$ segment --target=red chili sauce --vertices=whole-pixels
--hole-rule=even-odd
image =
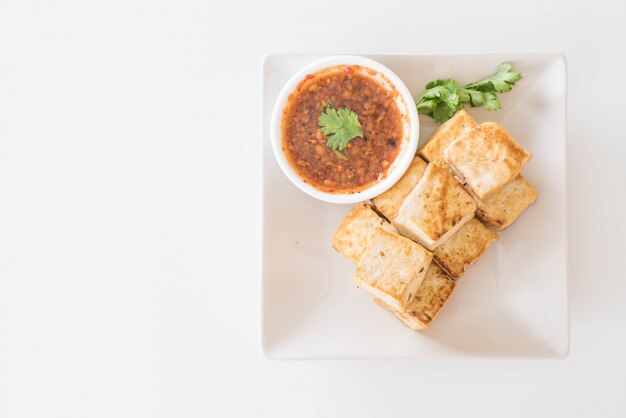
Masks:
[[[386,177],[388,169],[398,155],[403,135],[402,115],[396,103],[397,91],[390,90],[371,77],[358,70],[363,68],[355,66],[340,66],[332,71],[325,70],[307,76],[290,96],[282,118],[282,146],[289,162],[303,180],[319,190],[332,193],[352,193],[361,191]],[[319,129],[318,118],[328,104],[337,109],[348,108],[357,114],[364,133],[363,137],[353,138],[339,154],[326,146],[327,137]]]

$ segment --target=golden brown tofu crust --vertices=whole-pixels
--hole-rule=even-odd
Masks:
[[[486,122],[466,132],[445,149],[444,154],[446,161],[461,183],[466,184],[479,200],[483,200],[503,187],[517,176],[526,162],[533,156],[516,141],[511,137],[505,129],[496,123]]]
[[[389,220],[393,220],[395,217],[399,208],[402,204],[405,198],[419,181],[427,167],[427,163],[420,158],[416,156],[403,176],[394,186],[384,193],[372,199],[372,202],[379,212]]]
[[[433,257],[431,253],[416,243],[407,238],[391,233],[380,228],[376,228],[366,251],[360,261],[354,274],[354,281],[361,288],[376,297],[383,299],[387,303],[399,309],[403,309],[412,298],[425,276]]]
[[[334,234],[331,245],[334,249],[357,264],[365,252],[370,239],[376,227],[380,227],[392,233],[397,233],[396,229],[389,222],[382,218],[368,205],[364,203],[360,203],[353,208],[344,219]]]
[[[432,135],[427,143],[418,150],[418,155],[428,161],[445,168],[447,164],[444,157],[444,151],[446,147],[464,133],[478,126],[475,121],[469,113],[464,110],[460,110],[450,119],[442,124]]]
[[[408,326],[416,331],[423,330],[429,327],[434,319],[441,309],[449,299],[455,288],[455,280],[446,275],[443,270],[433,263],[430,267],[422,283],[417,292],[404,311],[399,311],[394,309],[379,299],[373,298],[377,303],[390,311],[400,320]]]
[[[406,227],[410,224],[417,228],[434,243],[469,215],[473,216],[477,204],[470,194],[459,184],[447,170],[430,162],[420,181],[407,197],[399,211],[399,215],[396,219],[397,223]]]
[[[452,277],[456,279],[460,278],[465,272],[467,268],[476,262],[488,248],[491,242],[498,239],[498,235],[486,227],[478,220],[474,218],[461,227],[457,232],[442,245],[434,250],[434,261]]]
[[[514,222],[521,214],[525,210],[536,201],[537,195],[536,189],[520,174],[512,181],[499,191],[491,195],[479,204],[476,216],[491,228],[500,231],[504,229]]]

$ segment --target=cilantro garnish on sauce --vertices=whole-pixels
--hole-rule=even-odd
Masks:
[[[340,108],[337,110],[327,105],[324,112],[321,113],[318,119],[318,124],[322,133],[329,137],[325,145],[332,150],[344,150],[347,146],[349,141],[357,137],[363,137],[363,130],[358,119],[358,114],[347,108]]]
[[[502,106],[496,94],[510,91],[517,81],[522,78],[522,74],[512,71],[512,64],[507,61],[498,66],[496,74],[483,80],[460,87],[456,80],[448,79],[441,79],[428,83],[425,91],[416,103],[418,113],[428,115],[436,121],[442,123],[449,119],[467,103],[472,107],[483,107],[490,111],[498,110]]]

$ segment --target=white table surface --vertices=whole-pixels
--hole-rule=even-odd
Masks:
[[[213,4],[209,1],[40,1],[0,2],[0,417],[460,417],[625,417],[626,413],[626,276],[621,265],[626,257],[624,212],[626,201],[624,78],[625,3],[620,1],[428,1],[281,1]],[[556,50],[567,54],[569,74],[568,176],[569,190],[571,353],[565,361],[385,360],[286,362],[266,361],[259,349],[260,66],[263,55],[272,52],[384,53],[516,51]]]

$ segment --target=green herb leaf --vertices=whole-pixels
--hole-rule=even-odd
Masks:
[[[484,106],[486,110],[491,111],[499,110],[501,108],[501,104],[497,97],[495,93],[485,93],[484,96],[485,99]]]
[[[363,137],[363,130],[359,122],[357,114],[349,109],[345,108],[341,108],[337,110],[331,107],[326,107],[325,111],[321,113],[318,119],[318,124],[322,133],[324,133],[328,138],[326,146],[333,150],[341,150],[345,149],[349,141],[357,137]]]
[[[463,88],[463,92],[469,96],[469,98],[468,103],[469,103],[471,107],[480,107],[484,105],[484,93],[477,90],[474,90]]]
[[[468,84],[465,88],[477,90],[485,92],[496,92],[501,93],[510,91],[513,85],[522,78],[521,74],[512,71],[512,63],[506,62],[499,65],[496,74],[488,78],[475,83]]]
[[[460,94],[458,83],[454,80],[448,79],[442,79],[431,82],[426,85],[426,90],[417,104],[418,113],[428,115],[434,118],[437,122],[442,122],[452,117],[458,108],[462,98]]]
[[[449,119],[467,103],[472,107],[484,107],[490,111],[501,109],[501,103],[497,97],[497,93],[504,93],[510,91],[517,81],[523,78],[521,74],[513,71],[512,63],[504,62],[498,66],[496,74],[486,79],[460,87],[456,81],[451,79],[439,79],[426,84],[425,91],[416,103],[418,113],[427,115],[441,123]]]
[[[418,112],[421,114],[430,114],[433,112],[437,105],[437,101],[435,100],[423,100],[419,102],[418,101],[417,106]]]

